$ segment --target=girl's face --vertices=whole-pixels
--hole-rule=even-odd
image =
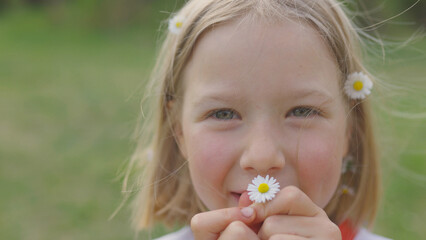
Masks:
[[[268,174],[278,180],[282,188],[289,185],[296,186],[306,193],[319,207],[325,207],[335,192],[341,172],[341,160],[348,150],[347,120],[348,116],[339,85],[338,67],[324,42],[314,29],[298,22],[287,21],[276,25],[267,25],[260,22],[232,22],[216,27],[204,34],[197,44],[183,74],[184,91],[181,122],[177,129],[180,148],[183,155],[188,161],[192,182],[199,197],[210,210],[221,208],[237,206],[240,195],[255,176]]]

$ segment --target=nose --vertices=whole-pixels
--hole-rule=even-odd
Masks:
[[[257,174],[271,174],[275,171],[279,170],[283,168],[285,164],[285,158],[283,150],[280,142],[278,137],[280,133],[273,125],[265,121],[265,122],[257,124],[256,126],[252,127],[248,135],[248,138],[246,146],[240,160],[240,165],[242,169],[255,172]]]

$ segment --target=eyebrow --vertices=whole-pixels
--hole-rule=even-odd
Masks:
[[[315,96],[320,97],[324,99],[324,103],[327,103],[333,101],[334,98],[329,94],[326,92],[322,90],[312,89],[304,89],[300,91],[295,92],[297,93],[291,94],[293,99],[294,98],[297,98],[295,99],[304,98],[310,96]]]
[[[193,105],[196,106],[202,105],[212,101],[226,103],[234,101],[241,101],[235,94],[231,95],[231,94],[210,94],[202,97],[193,102]]]
[[[304,89],[302,90],[293,92],[285,97],[286,98],[297,99],[301,99],[312,96],[318,97],[322,99],[324,101],[320,104],[325,104],[333,101],[334,98],[331,95],[324,91],[315,89]],[[193,105],[197,106],[202,105],[210,101],[228,103],[226,102],[239,101],[243,101],[234,94],[225,93],[227,94],[219,93],[221,94],[219,94],[208,94],[193,102]]]

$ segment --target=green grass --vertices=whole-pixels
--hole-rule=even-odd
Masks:
[[[116,181],[117,173],[128,159],[134,147],[130,137],[136,123],[141,95],[141,87],[153,63],[158,19],[165,18],[164,13],[152,16],[153,21],[136,28],[108,31],[72,26],[52,25],[41,11],[20,11],[0,15],[0,190],[0,239],[133,239],[129,224],[129,213],[125,207],[112,221],[107,220],[121,202],[120,181]],[[381,141],[389,144],[387,149],[402,148],[394,154],[385,153],[383,161],[385,168],[385,194],[376,229],[379,233],[398,239],[419,239],[426,234],[423,224],[426,217],[426,201],[425,120],[407,120],[395,118],[390,120],[386,118],[381,120],[386,123],[385,131],[389,137]],[[403,51],[394,54],[404,56],[403,62],[388,62],[377,66],[397,81],[404,78],[419,79],[419,88],[425,90],[426,58],[409,60],[421,55],[412,51]],[[424,41],[416,44],[424,53],[426,45]],[[411,96],[404,96],[397,101],[403,102]],[[164,230],[159,230],[153,234],[158,236]]]
[[[128,215],[123,211],[112,221],[106,221],[121,201],[120,182],[114,180],[120,167],[129,158],[133,146],[129,139],[137,117],[140,94],[137,90],[143,81],[151,64],[153,38],[150,34],[142,35],[138,32],[113,33],[70,30],[57,28],[46,23],[42,15],[30,12],[24,15],[17,13],[0,20],[0,72],[1,136],[0,143],[1,165],[0,187],[2,191],[0,203],[1,221],[0,239],[111,239],[130,239],[132,235],[128,223]]]

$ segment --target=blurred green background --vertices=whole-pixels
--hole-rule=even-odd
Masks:
[[[144,84],[153,65],[158,40],[161,33],[160,24],[185,1],[163,0],[140,1],[135,0],[15,1],[3,1],[0,7],[0,239],[134,239],[129,222],[130,212],[126,206],[111,221],[107,220],[121,202],[121,172],[131,155],[135,144],[131,138],[140,110],[139,104]],[[424,38],[426,8],[423,0],[405,13],[374,29],[386,40],[386,56],[383,60],[379,46],[372,44],[369,65],[377,75],[392,84],[392,91],[378,91],[374,101],[382,148],[384,196],[375,230],[376,232],[395,239],[421,239],[425,237],[426,201],[426,96],[426,42]],[[415,2],[410,0],[370,1],[351,1],[353,11],[368,10],[369,18],[357,17],[359,24],[367,26],[398,14]],[[154,231],[153,236],[161,235],[164,230],[160,227]],[[411,37],[415,37],[407,44],[402,43]]]

